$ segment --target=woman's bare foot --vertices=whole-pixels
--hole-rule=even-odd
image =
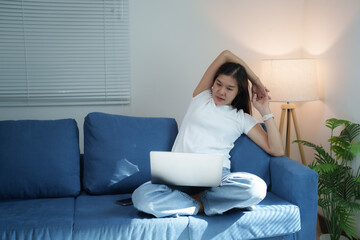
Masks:
[[[203,204],[201,200],[200,193],[193,195],[190,196],[194,199],[197,200],[200,204],[200,205],[199,209],[198,214],[200,213],[204,213],[204,208]]]

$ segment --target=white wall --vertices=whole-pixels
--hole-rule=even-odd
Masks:
[[[358,43],[360,39],[360,2],[357,0],[306,0],[304,19],[304,50],[310,55],[317,59],[319,75],[321,83],[322,97],[321,101],[305,103],[300,106],[301,122],[304,127],[304,139],[306,137],[312,141],[327,146],[327,140],[329,136],[328,130],[324,125],[325,120],[333,117],[347,119],[356,122],[360,122],[360,108],[358,104],[360,101],[359,88],[360,90],[360,71],[358,62],[360,61],[360,47]],[[311,151],[308,151],[307,157],[309,163],[311,160]]]
[[[304,20],[304,47],[308,54],[312,55],[318,60],[323,92],[323,96],[322,101],[304,104],[301,108],[301,112],[302,116],[308,116],[303,118],[303,125],[306,126],[306,135],[308,139],[324,146],[328,146],[329,130],[322,124],[326,119],[334,117],[346,119],[355,122],[360,123],[360,70],[359,66],[360,58],[360,1],[356,0],[307,0]],[[359,233],[360,231],[360,216],[358,213],[357,218],[357,227]],[[358,157],[353,166],[360,166],[360,161]],[[312,154],[309,150],[307,155],[310,162]]]
[[[283,0],[261,1],[241,0],[215,1],[217,0],[177,1],[156,0],[150,1],[131,1],[130,7],[132,74],[133,99],[131,108],[134,114],[138,115],[173,116],[180,122],[190,101],[192,92],[207,67],[221,50],[229,49],[244,59],[256,71],[262,57],[269,55],[288,55],[293,54],[301,50],[302,38],[302,31],[303,1],[290,1]]]
[[[132,113],[136,115],[165,116],[175,117],[180,124],[189,103],[192,92],[206,69],[211,62],[222,50],[229,49],[246,61],[259,76],[260,59],[274,57],[298,57],[303,55],[303,22],[304,0],[274,0],[268,1],[236,0],[219,1],[215,0],[198,0],[172,1],[158,0],[148,1],[131,1],[131,43],[133,96]],[[272,108],[275,115],[280,116],[280,104],[273,103]],[[255,118],[260,119],[260,115],[255,112]]]
[[[303,0],[273,0],[269,1],[237,0],[220,1],[216,0],[186,0],[178,1],[156,0],[130,0],[130,45],[131,67],[132,98],[130,106],[85,106],[63,107],[18,107],[14,108],[0,107],[0,120],[76,118],[79,126],[81,152],[83,148],[82,133],[83,118],[90,112],[97,111],[118,114],[124,114],[138,116],[158,116],[175,117],[180,124],[188,105],[194,88],[209,64],[222,49],[229,49],[244,59],[258,73],[260,59],[272,56],[298,56],[302,51]],[[273,108],[275,113],[279,111],[280,107],[275,105]]]

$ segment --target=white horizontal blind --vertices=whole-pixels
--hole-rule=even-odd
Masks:
[[[0,106],[24,106],[57,105],[127,104],[130,102],[130,83],[128,13],[128,0],[0,0]]]

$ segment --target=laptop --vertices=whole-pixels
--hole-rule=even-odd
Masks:
[[[189,153],[168,152],[160,151],[150,151],[150,157],[151,179],[153,184],[163,184],[175,186],[207,187],[215,187],[220,185],[222,177],[222,169],[224,154],[211,154]]]

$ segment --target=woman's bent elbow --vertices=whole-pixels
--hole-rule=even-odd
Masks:
[[[281,149],[275,149],[268,152],[271,156],[278,157],[282,156],[284,155],[284,151],[281,147]]]

